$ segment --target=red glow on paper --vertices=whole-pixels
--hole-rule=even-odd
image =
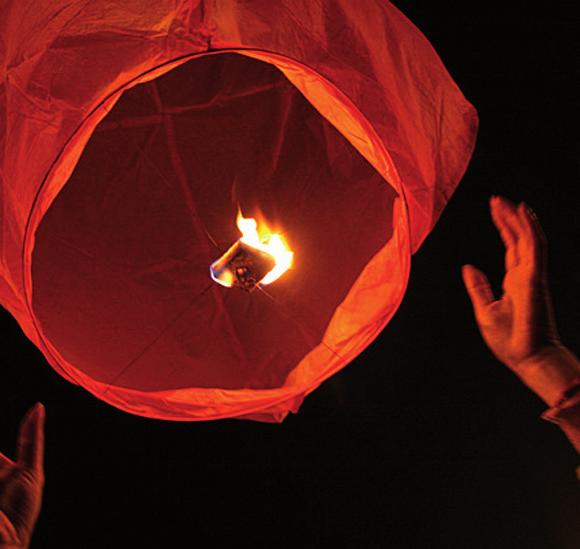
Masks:
[[[79,4],[55,0],[32,12],[19,0],[8,0],[1,28],[7,36],[0,57],[4,70],[0,90],[0,199],[3,209],[0,236],[0,300],[59,373],[114,406],[135,414],[170,420],[200,420],[235,417],[277,422],[299,407],[305,396],[352,360],[380,333],[397,309],[406,288],[410,257],[433,227],[471,157],[478,119],[424,36],[389,2],[370,2],[364,11],[356,0],[342,2],[305,0],[178,3],[168,0],[111,3],[100,0]],[[261,209],[271,226],[282,227],[296,253],[293,268],[260,292],[234,292],[211,281],[207,267],[240,237],[233,220],[239,205],[245,213]]]

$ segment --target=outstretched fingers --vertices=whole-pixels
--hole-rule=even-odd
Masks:
[[[44,447],[44,433],[45,411],[44,406],[40,403],[36,403],[27,413],[21,423],[17,447],[17,459],[19,463],[41,478],[43,475]]]

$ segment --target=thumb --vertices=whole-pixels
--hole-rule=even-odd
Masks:
[[[464,284],[473,306],[477,318],[484,308],[495,300],[493,293],[486,275],[472,265],[464,265],[462,268],[462,276]]]
[[[43,470],[44,448],[44,427],[45,411],[44,407],[41,403],[37,403],[27,413],[21,423],[17,447],[17,451],[18,461],[27,468],[36,473],[42,474]]]

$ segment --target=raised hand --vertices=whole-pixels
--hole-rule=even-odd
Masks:
[[[38,403],[27,412],[21,423],[18,439],[16,461],[11,460],[0,452],[0,547],[27,548],[40,510],[44,483],[44,470],[43,466],[44,452],[44,430],[45,410],[42,404]]]
[[[551,406],[557,401],[561,391],[580,373],[577,360],[561,343],[556,329],[546,275],[546,239],[536,216],[523,202],[516,206],[505,198],[492,197],[490,204],[492,218],[505,246],[505,273],[502,296],[497,300],[493,294],[486,276],[472,265],[464,265],[462,272],[465,285],[472,302],[479,329],[486,343],[495,356],[505,364]]]

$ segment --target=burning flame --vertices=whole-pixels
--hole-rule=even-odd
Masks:
[[[260,282],[261,285],[265,285],[270,284],[279,278],[292,266],[294,254],[289,248],[282,236],[276,233],[272,233],[268,226],[262,222],[259,227],[255,219],[251,218],[244,218],[240,210],[238,210],[237,222],[237,226],[242,234],[240,241],[272,256],[275,262],[275,266]]]

